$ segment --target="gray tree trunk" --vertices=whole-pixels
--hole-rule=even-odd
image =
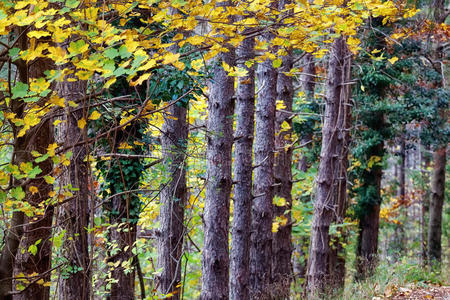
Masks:
[[[328,73],[325,112],[322,133],[322,143],[320,164],[318,172],[316,196],[311,234],[310,251],[308,266],[308,291],[310,295],[316,295],[325,292],[335,278],[329,273],[333,271],[333,265],[330,261],[331,254],[329,228],[332,222],[343,215],[342,207],[345,191],[345,185],[347,158],[349,139],[348,135],[349,117],[351,106],[349,96],[349,85],[344,84],[349,80],[351,55],[347,48],[345,39],[341,37],[334,41],[330,54]]]
[[[158,236],[158,252],[157,267],[163,269],[159,278],[159,284],[158,288],[161,294],[167,294],[171,292],[175,295],[169,299],[180,299],[181,264],[184,232],[184,207],[187,201],[186,172],[185,165],[187,140],[188,134],[188,124],[186,121],[187,111],[185,107],[176,105],[172,105],[169,110],[162,129],[163,133],[161,139],[162,148],[164,162],[167,171],[170,175],[169,183],[161,190],[160,200],[161,204],[159,217],[160,229]]]
[[[274,157],[275,117],[275,103],[277,95],[277,72],[274,68],[271,60],[267,60],[257,65],[257,88],[259,92],[257,95],[255,129],[254,155],[255,159],[254,182],[254,197],[252,209],[252,231],[250,256],[251,264],[251,289],[252,297],[256,299],[264,299],[269,297],[270,293],[270,286],[272,274],[272,233],[274,181],[273,173]],[[269,32],[263,35],[265,41],[270,42],[273,37]]]
[[[186,156],[188,133],[187,108],[179,105],[172,105],[168,110],[168,115],[165,115],[161,141],[164,165],[170,177],[168,184],[162,190],[160,196],[160,202],[161,204],[159,217],[160,227],[158,238],[158,250],[157,267],[163,269],[159,278],[158,290],[163,294],[174,293],[170,299],[176,300],[180,299],[181,263],[183,253],[184,225],[184,208],[187,202],[186,169]],[[179,47],[176,44],[171,47],[171,52],[176,53]],[[174,8],[170,8],[170,14],[178,13]]]
[[[291,193],[292,189],[292,141],[291,137],[292,133],[292,110],[294,89],[293,86],[293,77],[285,75],[284,72],[289,72],[293,66],[292,54],[288,53],[283,59],[282,67],[278,69],[277,86],[277,100],[283,101],[285,108],[281,111],[276,111],[275,132],[275,141],[274,178],[275,186],[274,193],[276,197],[284,198],[286,203],[284,206],[274,206],[274,216],[286,221],[286,225],[279,225],[278,231],[273,234],[272,251],[272,264],[273,290],[275,298],[280,299],[288,299],[290,292],[290,285],[293,278],[291,260],[293,248],[291,239],[292,225],[291,213],[292,203],[292,197]],[[282,125],[285,121],[289,126],[289,130],[283,130]]]
[[[88,236],[87,229],[89,226],[89,189],[90,167],[85,159],[89,150],[87,145],[81,145],[69,150],[73,152],[69,164],[63,177],[62,186],[69,185],[78,190],[74,192],[73,200],[60,207],[59,219],[64,221],[60,225],[62,229],[66,230],[63,250],[64,256],[67,260],[68,264],[74,271],[69,273],[67,277],[61,278],[59,285],[59,297],[64,300],[75,299],[90,299],[91,289],[91,278]],[[60,83],[57,87],[60,96],[65,99],[67,113],[65,126],[62,126],[63,133],[60,138],[65,141],[65,145],[75,144],[87,138],[87,131],[79,128],[77,121],[83,117],[83,108],[85,103],[79,100],[86,95],[87,83],[84,81],[75,81],[73,82],[65,81]],[[72,108],[68,105],[68,101],[72,101],[78,104],[78,108]]]
[[[229,245],[228,241],[229,227],[230,194],[232,185],[232,172],[231,167],[232,161],[234,94],[234,77],[229,77],[222,67],[222,60],[230,66],[234,65],[234,50],[230,48],[229,52],[220,54],[212,72],[214,76],[211,83],[208,107],[207,136],[207,181],[205,191],[204,224],[204,233],[202,259],[202,283],[201,300],[218,299],[229,299]]]
[[[234,300],[241,300],[249,299],[250,262],[251,214],[251,209],[253,197],[252,190],[253,152],[252,152],[254,129],[255,97],[255,73],[253,67],[247,68],[244,63],[254,57],[254,53],[255,39],[252,37],[244,40],[237,49],[236,53],[239,66],[248,70],[247,76],[238,78],[236,96],[236,104],[235,113],[237,117],[235,135],[234,176],[233,209],[230,272],[230,298]]]
[[[442,227],[442,212],[445,195],[445,184],[446,162],[446,145],[440,145],[435,151],[433,156],[434,164],[434,168],[431,186],[432,198],[431,196],[428,233],[428,258],[430,263],[441,261],[442,249],[441,243]],[[435,22],[439,24],[445,22],[445,20],[448,15],[445,10],[445,0],[434,0],[432,5]],[[436,59],[442,61],[444,54],[440,44],[436,53]],[[445,88],[445,74],[441,74],[441,87]],[[446,117],[446,109],[441,109],[439,113],[442,119]]]
[[[446,147],[442,146],[436,150],[433,156],[434,160],[434,168],[432,180],[432,197],[430,205],[428,236],[428,258],[431,263],[434,261],[440,262],[442,253],[441,245],[442,227],[442,212],[445,195],[445,183],[446,161]]]
[[[35,273],[42,274],[42,279],[46,282],[50,282],[50,276],[52,244],[50,240],[53,217],[53,206],[48,205],[44,205],[45,209],[44,214],[30,217],[24,216],[24,222],[23,233],[19,248],[26,250],[22,253],[20,250],[16,256],[14,272],[15,277],[22,272],[24,275]],[[48,146],[54,142],[53,126],[50,118],[43,121],[38,125],[31,129],[21,138],[17,140],[19,149],[24,152],[20,154],[16,153],[16,163],[32,161],[31,151],[37,151],[40,153],[46,153]],[[22,188],[27,191],[26,200],[32,207],[37,207],[47,200],[49,194],[53,189],[53,185],[46,182],[43,176],[52,174],[53,166],[52,159],[48,159],[38,165],[42,171],[37,178],[30,180],[27,185]],[[36,60],[30,65],[23,69],[19,67],[19,73],[25,72],[25,74],[19,74],[21,82],[28,83],[31,78],[38,78],[45,77],[44,71],[54,68],[53,61],[41,58]],[[49,298],[50,288],[41,284],[32,283],[22,293],[14,295],[13,299],[17,300],[40,299],[44,300]],[[20,43],[20,49],[24,50],[28,48],[28,41],[24,37]],[[31,245],[37,244],[37,251],[35,255],[27,251]],[[30,186],[34,186],[38,188],[39,192],[33,195],[28,192]],[[44,105],[44,98],[39,104]],[[23,113],[24,107],[20,109]],[[22,285],[27,286],[23,282]]]

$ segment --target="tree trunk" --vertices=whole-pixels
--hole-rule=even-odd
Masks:
[[[330,253],[331,255],[329,228],[334,219],[342,215],[342,198],[338,197],[345,190],[343,186],[344,182],[343,177],[346,178],[346,165],[349,139],[348,134],[349,114],[350,106],[348,89],[350,85],[345,85],[349,75],[351,55],[347,48],[345,39],[341,37],[334,41],[331,51],[328,72],[326,101],[322,139],[321,158],[318,173],[316,199],[314,206],[314,211],[311,235],[311,241],[308,268],[308,292],[312,295],[318,295],[327,289],[327,282],[331,283]]]
[[[188,132],[188,125],[186,121],[187,111],[185,107],[173,105],[168,110],[168,114],[165,120],[162,130],[163,132],[161,140],[164,163],[167,171],[170,175],[170,182],[162,189],[160,197],[161,206],[159,215],[160,227],[158,238],[158,252],[157,267],[163,269],[159,278],[159,284],[158,288],[161,294],[173,293],[175,295],[168,299],[180,299],[181,263],[183,246],[184,230],[184,209],[187,199],[186,176],[185,163]]]
[[[163,269],[159,278],[158,289],[161,294],[166,294],[171,293],[174,295],[168,299],[180,300],[181,284],[181,263],[183,252],[183,241],[185,232],[184,227],[184,208],[187,202],[186,169],[186,156],[188,133],[187,108],[179,105],[172,105],[168,110],[165,116],[162,131],[161,141],[164,165],[170,177],[168,184],[162,190],[160,196],[160,211],[159,215],[160,227],[158,238],[158,250],[157,267]],[[170,47],[171,52],[176,53],[179,48],[176,43]],[[178,11],[174,8],[170,8],[169,13],[174,16]]]
[[[381,166],[374,166],[369,170],[363,172],[369,172],[361,177],[366,178],[368,182],[363,182],[364,185],[367,185],[365,197],[371,195],[374,197],[366,200],[361,209],[359,219],[359,231],[357,249],[357,275],[358,279],[363,279],[372,274],[376,266],[377,260],[378,243],[379,223],[379,218],[381,199],[381,183],[383,171]],[[382,157],[384,154],[384,147],[383,143],[380,143],[373,147],[373,151],[368,150],[370,156],[375,156]],[[381,115],[380,120],[384,119]],[[372,188],[375,190],[368,190]],[[375,193],[373,195],[369,193]]]
[[[293,247],[291,239],[292,225],[291,215],[292,201],[292,173],[291,169],[292,161],[292,141],[291,137],[292,133],[292,110],[294,89],[293,86],[293,77],[285,75],[283,72],[289,72],[293,66],[292,54],[288,53],[283,59],[283,66],[278,70],[277,87],[277,100],[281,100],[285,107],[282,111],[276,111],[275,132],[276,132],[275,141],[275,149],[274,175],[275,187],[274,192],[275,196],[285,200],[285,205],[278,206],[274,206],[274,216],[280,224],[277,231],[273,234],[272,253],[273,292],[276,299],[288,299],[290,292],[290,284],[292,280],[292,270],[291,259]],[[289,129],[283,129],[283,123],[289,124]]]
[[[340,85],[335,96],[343,98],[345,107],[341,112],[345,114],[343,117],[342,124],[343,128],[339,135],[338,139],[342,139],[339,155],[339,163],[336,180],[337,182],[336,209],[332,222],[336,225],[342,225],[344,222],[345,214],[347,207],[347,171],[349,164],[348,157],[350,141],[350,129],[352,124],[351,95],[350,87],[347,83],[351,80],[351,55],[349,51],[342,59],[342,69],[336,73],[343,74]],[[331,282],[334,289],[339,289],[344,287],[344,283],[346,270],[345,265],[345,250],[342,244],[347,242],[347,237],[346,230],[341,226],[336,229],[337,234],[332,243],[329,261],[330,265],[329,269]],[[344,45],[344,54],[346,49],[346,45]]]
[[[27,193],[26,200],[32,207],[37,208],[41,205],[44,207],[44,212],[40,215],[24,217],[24,231],[19,248],[26,251],[19,251],[16,256],[14,273],[15,277],[22,272],[25,276],[37,273],[46,282],[50,281],[50,276],[52,244],[50,240],[52,231],[53,211],[53,206],[43,204],[49,198],[49,194],[53,189],[53,185],[46,182],[43,176],[47,175],[51,175],[53,168],[52,160],[48,159],[38,164],[42,171],[37,178],[31,179],[24,189]],[[30,151],[37,151],[42,154],[47,153],[48,146],[54,142],[53,127],[50,117],[45,120],[42,120],[40,124],[27,131],[23,138],[18,139],[18,147],[22,153],[20,154],[16,153],[16,163],[33,161]],[[19,300],[36,299],[40,299],[44,300],[49,298],[50,288],[36,282],[28,285],[16,279],[16,284],[21,284],[27,288],[19,294],[14,295],[13,299]],[[38,59],[29,66],[27,66],[28,70],[19,69],[20,73],[27,73],[19,75],[22,82],[29,83],[30,78],[40,78],[45,76],[44,71],[51,70],[54,66],[53,62],[48,59]],[[37,250],[35,256],[27,250],[33,245],[37,245]],[[28,43],[24,37],[21,44],[22,51],[28,48]],[[34,194],[29,193],[29,189],[32,185],[38,188],[38,193]],[[45,100],[43,97],[38,104],[43,105]],[[34,277],[29,281],[34,281]]]
[[[60,299],[90,299],[91,289],[91,278],[88,236],[87,228],[89,227],[89,197],[90,193],[89,188],[90,168],[88,163],[85,159],[89,151],[86,144],[72,148],[72,155],[64,177],[62,187],[70,184],[72,188],[79,189],[74,194],[73,199],[65,205],[61,206],[60,210],[59,219],[64,221],[61,225],[62,229],[66,230],[63,251],[64,255],[71,270],[67,277],[61,278],[59,285],[59,295]],[[85,96],[87,87],[86,81],[65,81],[59,84],[58,88],[60,96],[65,99],[67,110],[65,129],[62,139],[65,139],[65,145],[74,144],[81,141],[87,137],[87,131],[79,128],[77,121],[83,117],[83,112],[82,108],[84,104],[79,100]],[[68,101],[72,101],[78,104],[80,108],[74,109],[69,106]]]
[[[399,185],[397,197],[400,205],[400,209],[405,209],[405,217],[404,221],[407,222],[406,214],[407,216],[406,189],[406,144],[404,134],[402,131],[402,135],[400,138],[400,162],[398,176]],[[394,242],[395,248],[395,256],[397,261],[401,257],[402,253],[405,253],[406,247],[406,236],[404,224],[401,223],[396,225],[395,232],[396,238]]]
[[[249,291],[250,269],[250,259],[251,217],[251,207],[253,198],[252,191],[252,176],[253,164],[252,152],[254,129],[255,97],[255,76],[253,67],[246,67],[245,62],[254,57],[254,53],[255,39],[252,37],[244,40],[241,45],[237,48],[237,53],[238,66],[246,68],[248,72],[247,76],[238,78],[236,96],[236,106],[235,113],[237,117],[236,123],[235,140],[234,192],[232,228],[230,274],[230,298],[234,300],[249,299],[250,295]]]
[[[13,296],[9,293],[13,291],[13,274],[16,258],[20,243],[21,237],[23,236],[24,228],[25,214],[20,211],[14,211],[10,223],[8,230],[5,234],[5,243],[0,254],[0,299],[10,300]],[[10,124],[14,138],[14,145],[11,163],[15,165],[20,165],[20,163],[30,161],[31,158],[29,153],[27,153],[27,139],[31,137],[27,135],[20,137],[16,137],[20,129],[12,121]],[[17,117],[23,119],[25,106],[23,102],[19,101],[11,101],[11,111],[16,114]],[[28,83],[27,68],[24,62],[20,62],[23,63],[18,67],[19,79],[21,83]],[[22,49],[26,49],[27,45],[27,41],[22,30],[17,32],[24,37],[19,40],[19,45]],[[12,183],[13,186],[21,186],[23,182],[13,178]],[[25,199],[29,199],[32,195],[28,190],[24,190],[26,194]]]
[[[429,179],[429,174],[428,169],[430,165],[430,157],[427,152],[428,148],[425,148],[421,153],[421,170],[422,178],[425,187],[421,199],[421,214],[420,218],[421,232],[421,248],[422,266],[426,266],[428,261],[427,254],[428,249],[427,244],[427,215],[429,211],[430,199],[430,193],[428,187],[430,182]]]
[[[446,162],[446,145],[439,145],[436,149],[433,155],[434,164],[434,168],[431,186],[432,197],[431,198],[429,219],[428,236],[428,258],[430,263],[436,262],[440,263],[442,252],[441,246],[442,224],[442,212],[445,195],[445,184]],[[447,15],[445,11],[445,0],[434,0],[432,4],[435,22],[438,24],[445,22]],[[436,58],[442,60],[444,55],[442,46],[439,44],[436,53]],[[442,88],[446,88],[445,79],[445,75],[442,71],[441,77],[442,76],[440,84]],[[440,116],[446,121],[446,110],[441,108],[439,112]]]
[[[445,195],[445,183],[446,161],[446,147],[442,146],[436,150],[433,156],[434,162],[434,168],[432,180],[432,197],[430,205],[429,223],[428,232],[428,258],[431,263],[434,261],[441,262],[441,246],[442,224],[442,212]]]
[[[204,226],[204,233],[202,259],[202,285],[201,300],[218,299],[229,299],[229,245],[228,241],[229,227],[230,195],[232,184],[232,174],[231,170],[232,158],[233,131],[234,93],[234,78],[229,76],[222,67],[222,60],[230,66],[234,65],[234,49],[220,55],[212,73],[214,76],[211,86],[208,106],[207,137],[207,181],[205,191]]]
[[[252,209],[252,231],[250,257],[251,280],[251,297],[255,299],[265,299],[269,297],[272,272],[272,231],[273,209],[273,188],[274,180],[273,176],[274,154],[275,122],[275,103],[277,95],[277,72],[274,68],[271,60],[267,60],[258,64],[257,71],[257,87],[260,93],[257,95],[256,112],[254,153],[255,161],[254,184],[254,197]],[[265,41],[270,42],[273,37],[269,32],[263,35]]]

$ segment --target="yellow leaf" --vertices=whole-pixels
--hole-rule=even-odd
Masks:
[[[398,61],[398,57],[395,56],[390,59],[387,60],[393,65],[394,64],[396,64],[394,63]]]
[[[180,53],[176,53],[176,54],[170,52],[165,55],[164,54],[163,60],[163,64],[171,64],[175,62],[179,59],[180,55]]]
[[[283,131],[287,131],[291,129],[291,127],[285,120],[281,125],[282,132]]]
[[[28,33],[27,32],[27,36],[30,38],[36,38],[38,39],[45,36],[50,36],[50,33],[45,31],[32,31]]]
[[[77,121],[78,125],[78,126],[80,129],[84,129],[87,123],[85,119],[83,118]]]
[[[281,110],[286,109],[286,107],[284,103],[285,102],[281,100],[277,100],[276,103],[276,108],[277,110]]]
[[[98,120],[100,118],[101,114],[97,111],[96,110],[92,112],[88,119],[91,120]]]
[[[57,94],[52,94],[52,95],[49,100],[48,102],[50,103],[58,106],[64,108],[65,106],[64,98],[60,98]]]
[[[30,185],[29,190],[32,194],[36,194],[38,192],[38,188],[35,186],[31,186]]]
[[[172,40],[175,41],[183,39],[183,37],[184,37],[182,33],[177,33],[173,38]]]
[[[278,231],[280,224],[277,222],[273,222],[272,225],[272,232],[274,233],[278,232]]]
[[[55,151],[58,146],[56,143],[51,143],[53,144],[48,145],[47,150],[47,154],[51,157],[56,156]]]
[[[91,78],[93,74],[93,72],[89,71],[81,70],[75,73],[75,75],[81,80],[87,80]]]
[[[51,176],[47,175],[43,177],[45,178],[44,179],[47,184],[53,184],[55,182],[55,178]]]
[[[107,89],[113,84],[115,83],[117,79],[115,78],[117,77],[113,77],[111,78],[105,83],[104,88]]]
[[[198,71],[202,68],[204,64],[203,63],[203,59],[199,58],[201,59],[198,59],[191,61],[191,65],[194,70]]]
[[[135,81],[130,83],[131,86],[134,86],[142,84],[142,83],[148,79],[151,75],[151,73],[146,73],[141,76]]]

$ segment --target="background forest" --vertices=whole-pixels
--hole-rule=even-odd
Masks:
[[[445,0],[210,0],[0,0],[0,299],[218,299],[428,299],[449,296],[450,220],[446,157],[449,133],[448,118],[449,87],[449,10]]]

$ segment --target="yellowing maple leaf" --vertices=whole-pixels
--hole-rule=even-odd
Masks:
[[[83,118],[79,120],[78,119],[77,124],[80,129],[84,129],[87,123],[85,119]]]
[[[96,110],[92,112],[88,118],[90,120],[98,120],[100,118],[101,114],[97,111]]]
[[[162,64],[169,64],[173,63],[179,59],[180,55],[180,53],[176,53],[168,52],[168,53],[164,55]]]
[[[27,33],[27,36],[30,38],[36,38],[38,39],[45,36],[50,36],[50,33],[45,31],[31,31]]]
[[[396,63],[395,62],[399,61],[398,60],[398,57],[395,56],[387,60],[392,64],[392,65]]]

